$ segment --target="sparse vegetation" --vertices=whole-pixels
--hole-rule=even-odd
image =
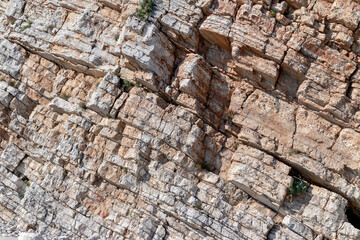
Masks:
[[[227,117],[227,121],[231,123],[233,122],[234,114],[228,114]]]
[[[198,204],[194,206],[199,210],[203,210],[202,205],[201,203]]]
[[[5,78],[4,77],[0,79],[1,82],[6,82]]]
[[[302,153],[298,150],[292,148],[287,152],[291,155],[296,154],[298,154]]]
[[[299,176],[300,177],[293,177],[294,181],[293,180],[293,184],[289,189],[290,194],[297,196],[299,195],[308,188],[308,184]]]
[[[18,86],[16,82],[17,81],[11,80],[7,83],[12,87],[17,88],[18,88]]]
[[[197,164],[198,168],[202,169],[206,169],[208,171],[212,171],[213,169],[213,167],[209,164],[205,162],[200,162]]]
[[[235,116],[235,112],[233,110],[229,109],[224,113],[224,116],[228,123],[232,123]]]
[[[26,186],[29,186],[29,180],[28,179],[24,179],[23,181]]]
[[[129,80],[124,79],[122,80],[124,85],[127,86],[132,86],[132,82]]]
[[[116,33],[118,34],[115,34],[114,38],[115,36],[115,41],[119,41],[118,40],[120,36],[120,34]]]
[[[116,76],[120,77],[120,68],[117,68],[114,72],[113,70],[113,74]]]
[[[15,23],[15,21],[13,21],[12,20],[11,25],[14,25]]]
[[[136,82],[136,84],[134,84],[138,87],[143,87],[143,86],[140,82]]]
[[[27,20],[27,24],[22,27],[22,30],[24,30],[31,27],[32,23],[33,22],[29,20],[28,22]]]
[[[196,0],[190,0],[188,3],[188,4],[193,5],[197,4],[196,3]]]
[[[135,14],[138,18],[142,20],[147,20],[151,15],[151,11],[152,13],[154,5],[152,1],[153,0],[141,0],[139,6],[140,7],[136,10],[136,14]]]
[[[232,147],[235,152],[238,148],[239,146],[239,143],[237,142],[235,142]]]
[[[71,97],[69,96],[64,93],[63,92],[60,96],[60,98],[64,99],[65,101],[69,101],[67,100]]]
[[[29,180],[27,177],[23,177],[22,180],[25,185],[25,186],[26,187],[22,188],[22,192],[19,192],[20,198],[24,198],[26,192],[26,188],[30,185]]]
[[[65,168],[63,171],[63,179],[64,179],[68,176],[68,172]]]
[[[121,81],[121,89],[122,91],[129,92],[130,90],[133,86],[133,85],[132,81],[125,79],[121,79],[122,83]]]
[[[270,10],[271,15],[274,15],[272,16],[276,15],[276,12],[272,10]]]
[[[86,109],[86,103],[84,102],[80,102],[79,105],[80,108],[85,109]]]
[[[81,135],[82,138],[86,141],[90,140],[89,139],[87,135],[87,133],[85,130]]]
[[[24,189],[22,193],[21,192],[20,197],[21,199],[24,198],[24,197],[26,193],[26,189]]]
[[[112,119],[116,120],[116,116],[112,117],[111,115],[107,114],[105,117],[105,118]]]

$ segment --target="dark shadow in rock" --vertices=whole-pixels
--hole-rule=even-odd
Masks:
[[[349,207],[346,212],[347,218],[350,223],[356,228],[360,230],[360,212],[355,210],[351,207]]]

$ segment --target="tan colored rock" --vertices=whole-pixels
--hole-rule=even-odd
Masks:
[[[337,0],[335,1],[334,1],[330,10],[330,13],[328,17],[330,21],[339,22],[341,23],[350,29],[354,31],[357,27],[360,21],[359,13],[360,9],[360,7],[359,3],[355,3],[354,1],[342,0]]]
[[[178,85],[179,90],[197,99],[202,103],[206,103],[207,101],[208,92],[210,88],[211,79],[212,75],[210,68],[208,64],[201,56],[193,54],[189,54],[182,63],[179,67],[177,76],[173,85]]]
[[[124,29],[123,41],[121,49],[122,53],[126,57],[132,62],[140,67],[153,71],[163,82],[169,84],[170,79],[169,78],[174,66],[174,55],[173,57],[174,47],[172,44],[158,28],[153,24],[145,25],[135,18],[128,19]],[[142,33],[140,37],[137,34],[137,28],[140,23]]]
[[[325,237],[330,238],[336,238],[337,232],[344,222],[345,220],[345,211],[347,203],[347,200],[337,194],[321,188],[314,186],[312,186],[301,196],[296,197],[292,202],[284,202],[284,208],[280,211],[285,211],[289,215],[294,217],[298,219],[301,219],[302,223],[315,230],[315,232],[324,234]],[[298,204],[298,209],[289,210]]]
[[[360,151],[360,133],[355,131],[351,129],[343,129],[340,133],[338,138],[336,139],[336,143],[334,144],[332,148],[335,152],[340,154],[344,165],[356,172],[358,175],[359,169],[359,162],[360,155],[359,157]]]
[[[215,44],[221,48],[226,50],[230,50],[230,45],[229,38],[230,28],[232,24],[232,20],[231,17],[227,16],[223,16],[212,14],[204,21],[199,29],[200,32],[203,37],[210,42],[214,44]]]
[[[140,1],[90,0],[38,0],[28,1],[15,0],[0,2],[0,12],[3,17],[0,26],[0,132],[0,233],[3,221],[25,230],[33,229],[50,239],[66,238],[75,239],[248,239],[255,240],[274,239],[339,240],[360,238],[351,214],[360,210],[359,142],[360,120],[359,98],[359,0],[289,0],[283,1],[251,0],[174,0],[154,1],[146,20],[134,16],[141,6]],[[298,174],[309,182],[309,188],[297,197],[288,192]]]
[[[296,117],[296,132],[294,136],[293,150],[297,151],[304,152],[309,156],[315,159],[317,159],[329,168],[333,168],[338,171],[341,171],[343,163],[337,161],[331,157],[332,153],[329,149],[334,145],[341,130],[341,128],[321,118],[315,114],[304,109],[301,108],[297,110]]]
[[[198,46],[199,42],[199,34],[196,28],[196,26],[203,17],[202,11],[193,4],[192,5],[183,0],[177,1],[169,1],[169,7],[164,9],[168,12],[160,20],[163,27],[163,30],[168,37],[174,40],[179,47],[192,50],[196,50]]]
[[[277,143],[288,147],[292,146],[293,135],[296,129],[295,122],[295,107],[285,102],[275,98],[259,90],[255,90],[255,92],[249,96],[243,106],[243,110],[235,115],[233,118],[233,123],[240,126],[244,126],[253,130],[265,136],[271,137]]]
[[[232,163],[228,171],[228,180],[232,181],[236,185],[241,189],[262,203],[275,210],[279,209],[287,193],[288,188],[292,185],[292,178],[287,175],[290,171],[289,167],[277,161],[272,157],[258,150],[247,147],[240,144],[231,159]]]

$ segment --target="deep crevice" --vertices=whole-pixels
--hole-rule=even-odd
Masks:
[[[349,222],[356,228],[360,230],[360,212],[354,209],[353,209],[350,205],[346,211],[346,215]]]

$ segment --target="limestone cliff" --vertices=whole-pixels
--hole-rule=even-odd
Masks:
[[[48,239],[216,239],[360,240],[360,184],[360,0],[142,0],[71,0],[5,0],[0,2],[1,21],[0,26],[0,220],[25,231],[32,229]]]

